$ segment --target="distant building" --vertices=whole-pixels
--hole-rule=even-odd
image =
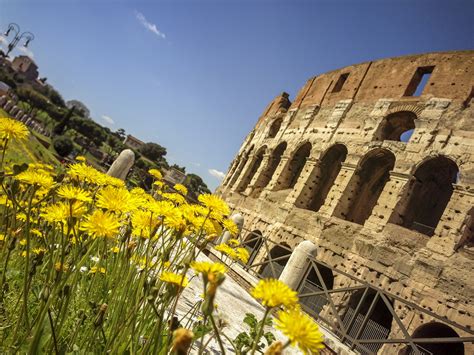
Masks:
[[[137,138],[131,135],[127,135],[124,141],[123,140],[123,144],[131,148],[136,149],[140,149],[145,143]]]
[[[14,58],[12,65],[13,70],[24,75],[25,76],[27,80],[34,81],[38,78],[39,73],[38,71],[38,67],[34,61],[29,57],[24,55],[22,55]]]
[[[11,89],[10,86],[9,86],[5,83],[0,81],[0,97],[4,95],[7,95]]]
[[[163,178],[168,184],[172,186],[176,184],[182,184],[186,178],[186,174],[179,170],[175,168],[171,167],[170,169],[166,171]]]

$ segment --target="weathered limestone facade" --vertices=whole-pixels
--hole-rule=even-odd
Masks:
[[[245,219],[244,229],[258,232],[276,242],[293,248],[306,239],[317,245],[317,260],[353,275],[470,329],[474,326],[474,237],[474,110],[472,101],[474,90],[474,51],[456,51],[399,57],[358,64],[310,78],[292,103],[285,92],[270,103],[242,145],[218,191]],[[437,331],[426,326],[431,320],[395,302],[393,307],[410,333],[423,332],[424,337],[434,336]],[[349,286],[347,279],[337,276],[333,279],[333,288]],[[251,262],[258,263],[265,259],[267,252],[261,248]],[[401,337],[393,320],[387,327],[391,332],[390,337]],[[465,353],[474,353],[473,344],[464,344]],[[385,346],[380,352],[393,353],[396,349]],[[459,336],[468,336],[457,330]]]

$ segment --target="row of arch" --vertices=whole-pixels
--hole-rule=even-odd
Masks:
[[[353,337],[359,330],[359,326],[368,312],[375,296],[375,291],[369,289],[366,295],[362,289],[352,294],[341,313],[341,319],[347,328],[351,323],[349,334]],[[370,315],[366,327],[361,335],[364,339],[383,338],[388,338],[391,331],[393,316],[382,299],[378,298]],[[292,253],[291,247],[285,242],[272,247],[257,271],[260,276],[264,278],[272,277],[277,279],[281,274]],[[302,295],[323,290],[322,282],[327,290],[332,290],[335,284],[333,271],[329,267],[318,263],[317,267],[318,271],[310,264],[305,277],[298,288],[298,292]],[[413,338],[445,338],[459,337],[455,330],[445,324],[437,322],[430,322],[419,326],[412,334]],[[445,343],[431,344],[418,344],[419,349],[423,354],[446,355],[464,355],[464,345],[460,343]],[[243,244],[249,252],[250,256],[247,266],[251,266],[255,261],[263,243],[262,233],[258,230],[254,230],[245,237]],[[310,311],[310,314],[320,314],[328,302],[324,294],[315,296],[305,297],[300,300],[304,308]],[[373,344],[366,344],[364,348],[356,349],[362,354],[377,353],[383,344],[378,342]],[[406,355],[411,354],[411,348],[407,347],[399,351],[399,355]],[[317,276],[317,272],[321,275],[321,279]],[[359,305],[363,296],[363,302]]]
[[[389,221],[407,228],[416,230],[427,235],[432,235],[453,193],[453,186],[457,181],[459,169],[454,161],[444,156],[437,156],[424,161],[416,169],[404,192],[404,198],[400,199]],[[360,161],[333,213],[335,217],[363,225],[370,216],[386,184],[390,178],[390,172],[394,169],[396,158],[390,150],[383,148],[376,148],[365,154]],[[325,204],[329,193],[334,184],[348,153],[346,146],[342,144],[335,144],[329,148],[315,164],[303,186],[295,197],[295,207],[311,210],[317,212]],[[287,142],[282,142],[269,154],[267,164],[261,167],[268,147],[264,146],[257,150],[247,169],[236,169],[227,186],[240,193],[246,190],[252,180],[254,181],[250,195],[256,199],[272,180],[287,148]],[[285,190],[294,188],[310,156],[312,145],[308,142],[301,145],[287,161],[272,187],[273,191]],[[243,158],[239,165],[245,165],[250,156],[250,151]],[[240,182],[233,186],[240,176]]]

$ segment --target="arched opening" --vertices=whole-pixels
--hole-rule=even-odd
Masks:
[[[270,255],[266,257],[264,263],[260,269],[259,273],[262,278],[274,278],[278,279],[287,263],[291,255],[292,251],[290,247],[286,243],[282,243],[274,246],[270,251]]]
[[[255,183],[251,196],[258,197],[263,189],[266,187],[271,180],[275,171],[280,163],[282,155],[286,149],[287,145],[287,142],[282,142],[274,149],[269,160],[265,170],[262,171]]]
[[[281,125],[283,121],[283,118],[278,118],[274,120],[268,132],[267,138],[275,138],[278,133],[280,129]]]
[[[304,307],[312,313],[317,315],[321,312],[323,307],[329,302],[324,294],[310,296],[304,297],[305,294],[324,291],[323,284],[324,284],[327,290],[332,290],[334,283],[334,277],[331,269],[324,265],[316,262],[315,265],[309,264],[306,276],[299,288],[300,302]],[[321,277],[317,276],[319,271]]]
[[[384,140],[401,141],[405,142],[408,141],[415,128],[415,121],[417,117],[415,113],[408,111],[401,111],[399,112],[391,113],[383,119],[378,132],[376,136],[376,140]]]
[[[242,244],[242,245],[249,253],[249,258],[247,264],[247,265],[251,265],[256,257],[263,242],[263,239],[262,234],[259,230],[255,230],[250,233],[247,236]]]
[[[242,179],[237,188],[237,192],[241,192],[245,190],[251,181],[261,165],[266,148],[266,146],[260,148],[258,152],[255,155],[252,161],[250,166],[245,173]]]
[[[392,315],[386,304],[379,296],[375,302],[376,291],[369,289],[365,290],[363,289],[354,293],[350,298],[342,318],[343,323],[351,337],[355,337],[360,331],[359,339],[387,339],[390,332],[392,321]],[[356,349],[362,354],[376,354],[383,344],[381,343],[364,344],[365,349],[356,345]],[[363,322],[368,313],[368,319],[362,330]],[[347,340],[347,343],[351,344],[351,340]]]
[[[391,218],[390,222],[395,223],[407,228],[420,232],[429,236],[433,235],[436,228],[453,193],[453,185],[457,180],[459,170],[455,162],[450,159],[443,156],[440,156],[430,159],[421,164],[416,170],[413,177],[409,182],[405,195],[405,198],[400,201],[398,206]]]
[[[308,142],[304,144],[295,152],[278,179],[277,184],[275,190],[279,190],[290,189],[294,187],[306,163],[306,159],[310,156],[312,145]]]
[[[232,187],[235,183],[241,174],[243,169],[247,163],[249,156],[253,150],[254,146],[252,145],[249,150],[248,150],[243,154],[242,159],[241,158],[239,164],[237,167],[228,185],[230,187]]]
[[[318,164],[313,170],[308,180],[296,202],[296,207],[312,210],[317,212],[325,202],[328,194],[334,182],[340,171],[343,162],[346,158],[347,154],[347,148],[341,144],[336,144],[328,149]]]
[[[364,224],[368,217],[370,216],[385,185],[389,179],[389,172],[393,169],[395,162],[395,156],[389,151],[385,149],[377,149],[368,153],[362,160],[347,187],[344,196],[335,212],[336,216],[358,224]]]
[[[412,337],[418,349],[422,354],[441,355],[465,355],[464,346],[462,343],[417,343],[415,339],[418,338],[433,338],[437,339],[444,338],[455,338],[460,336],[450,327],[442,323],[436,322],[430,322],[432,323],[427,323],[420,326],[413,332]],[[412,354],[412,350],[410,346],[406,346],[400,353],[402,355],[407,355]]]

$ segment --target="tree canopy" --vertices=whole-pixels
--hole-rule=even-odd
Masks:
[[[139,150],[141,154],[147,158],[153,161],[158,161],[164,157],[167,153],[166,148],[165,148],[160,145],[156,143],[148,142],[143,145]]]

